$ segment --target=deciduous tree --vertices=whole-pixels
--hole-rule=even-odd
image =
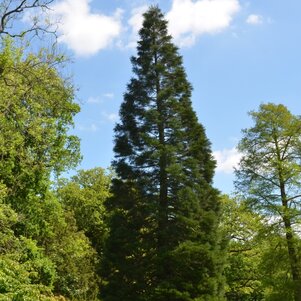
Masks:
[[[263,214],[268,215],[271,222],[280,222],[282,226],[287,245],[287,252],[291,269],[291,274],[294,284],[294,301],[301,301],[301,273],[300,260],[297,248],[297,243],[296,228],[299,224],[300,218],[300,203],[301,197],[300,193],[301,181],[301,120],[300,116],[293,116],[285,106],[269,103],[267,104],[262,104],[257,112],[253,110],[250,114],[254,121],[254,126],[244,130],[242,139],[239,145],[239,149],[243,155],[238,169],[236,172],[237,176],[236,185],[237,189],[248,198],[249,204]]]
[[[60,62],[60,57],[48,60],[47,52],[42,51],[37,55],[27,53],[25,49],[15,47],[10,39],[4,42],[3,49],[0,53],[0,64],[2,71],[0,78],[0,92],[2,96],[0,102],[0,179],[8,188],[7,199],[16,209],[19,205],[22,211],[28,197],[37,196],[42,199],[50,183],[49,179],[51,174],[59,173],[68,168],[76,165],[80,159],[78,138],[68,133],[69,128],[73,126],[73,117],[79,110],[79,106],[74,101],[73,87],[71,83],[63,78],[56,67]]]
[[[46,16],[49,9],[54,0],[0,0],[0,37],[9,36],[15,38],[22,38],[26,35],[30,35],[32,36],[46,33],[50,33],[55,34],[55,29],[51,23],[47,20]],[[23,19],[27,16],[28,22],[22,22],[23,24],[15,24],[19,21]],[[41,16],[43,16],[43,20],[40,19]]]

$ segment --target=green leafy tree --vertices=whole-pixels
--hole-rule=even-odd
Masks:
[[[63,205],[65,210],[75,217],[76,224],[78,229],[84,232],[89,239],[90,243],[96,252],[96,259],[94,265],[95,272],[99,275],[103,255],[104,241],[107,234],[106,213],[104,205],[105,200],[110,196],[109,188],[110,190],[111,177],[110,173],[101,168],[95,168],[88,170],[81,170],[69,180],[62,180],[58,189],[58,196],[60,201]],[[102,279],[98,276],[94,275],[94,281],[91,281],[91,284],[97,282],[99,286]]]
[[[144,20],[137,48],[137,56],[132,58],[134,77],[130,80],[120,111],[121,122],[115,128],[115,149],[116,158],[113,164],[119,178],[114,180],[112,189],[113,197],[108,200],[107,207],[110,213],[110,233],[107,241],[104,264],[104,274],[107,284],[103,289],[104,301],[128,300],[222,300],[220,290],[217,224],[219,209],[218,193],[212,186],[212,180],[215,164],[204,128],[199,123],[191,105],[191,86],[187,80],[181,57],[167,32],[167,23],[158,7],[151,7],[144,15]]]
[[[253,111],[250,114],[254,121],[254,126],[243,131],[243,137],[239,145],[239,149],[243,154],[237,174],[236,186],[238,190],[246,196],[250,205],[263,214],[267,215],[271,221],[280,222],[287,246],[287,251],[290,267],[290,274],[294,283],[294,301],[301,301],[301,279],[300,260],[298,252],[298,238],[296,235],[296,226],[298,226],[300,218],[300,210],[301,164],[301,118],[290,113],[286,106],[269,103],[267,104],[262,104],[257,112]]]
[[[72,300],[91,301],[97,300],[98,292],[98,278],[95,267],[97,264],[97,256],[96,251],[92,248],[88,238],[87,238],[83,232],[77,230],[76,223],[72,215],[69,215],[65,213],[61,223],[57,225],[55,235],[48,244],[47,253],[48,256],[56,265],[57,278],[54,284],[54,293],[62,295]]]
[[[23,236],[19,237],[15,235],[13,228],[20,218],[16,212],[7,205],[2,203],[3,198],[5,195],[5,187],[2,183],[0,186],[0,241],[0,300],[42,300],[44,301],[49,300],[52,295],[52,290],[56,275],[55,266],[51,260],[46,257],[42,249],[37,246],[36,241],[26,238]]]
[[[51,207],[48,200],[47,211],[42,215],[42,208],[35,212],[39,214],[39,218],[47,225],[36,225],[36,231],[40,230],[41,235],[37,241],[23,236],[17,236],[14,230],[21,219],[23,218],[7,205],[0,203],[0,281],[0,300],[40,300],[44,301],[59,300],[65,300],[62,296],[75,300],[88,301],[97,300],[98,290],[94,266],[96,263],[96,255],[87,238],[82,232],[78,232],[73,218],[65,215],[60,206],[53,201]],[[30,217],[26,217],[26,224],[32,224]],[[56,224],[50,222],[51,219],[56,220]],[[61,299],[54,296],[61,296]],[[48,218],[43,218],[47,214]]]
[[[289,259],[289,255],[287,251],[287,244],[283,236],[283,230],[270,225],[267,230],[265,239],[261,241],[260,252],[261,256],[261,260],[258,261],[261,278],[261,282],[264,289],[264,301],[280,301],[285,300],[290,301],[294,301],[294,281],[291,275],[291,269]],[[300,253],[300,240],[298,240],[298,253]]]
[[[60,56],[54,57],[46,51],[42,50],[37,54],[30,53],[27,48],[15,47],[11,39],[5,39],[0,54],[0,92],[2,96],[0,102],[0,181],[5,189],[3,199],[4,206],[10,206],[18,216],[17,222],[13,223],[10,230],[20,245],[25,245],[24,250],[20,247],[5,254],[5,268],[8,272],[9,264],[16,269],[11,268],[12,273],[6,275],[6,283],[10,283],[14,279],[14,287],[5,288],[5,292],[11,292],[34,288],[34,295],[30,295],[31,289],[24,295],[13,295],[15,299],[10,300],[21,300],[21,296],[29,300],[39,300],[43,284],[50,296],[60,294],[74,300],[96,300],[98,291],[97,278],[94,267],[97,261],[96,255],[88,239],[83,232],[78,231],[73,215],[65,211],[62,205],[51,190],[51,175],[58,175],[63,171],[76,165],[80,159],[78,138],[67,133],[73,124],[73,116],[79,111],[79,107],[74,101],[73,87],[70,82],[62,77],[58,68],[63,60]],[[23,255],[26,246],[26,254],[30,254],[29,259]],[[49,272],[49,282],[46,282],[47,269]],[[13,262],[9,261],[13,257]]]
[[[284,300],[289,301],[293,300],[293,281],[290,275],[290,268],[287,250],[286,242],[283,236],[283,230],[279,223],[272,223],[264,216],[257,213],[250,209],[245,201],[232,199],[224,195],[222,200],[223,210],[222,221],[220,225],[223,236],[227,238],[227,261],[225,269],[225,274],[227,282],[225,296],[228,301],[279,301]],[[298,240],[298,251],[300,248],[300,240]]]
[[[110,191],[111,175],[101,168],[95,168],[88,170],[79,170],[76,175],[69,180],[62,181],[59,186],[58,193],[60,199],[66,209],[74,213],[74,215],[78,229],[85,232],[85,233],[90,240],[93,246],[101,256],[103,249],[104,238],[107,232],[107,228],[105,220],[105,213],[106,213],[104,205],[105,200],[110,196]]]
[[[74,300],[96,300],[98,293],[98,279],[95,268],[98,262],[95,250],[92,247],[89,240],[82,231],[78,231],[74,217],[70,212],[65,211],[62,205],[51,192],[47,192],[43,200],[36,199],[30,199],[30,203],[27,203],[26,209],[19,216],[18,220],[12,225],[11,230],[17,237],[23,237],[22,241],[29,242],[34,241],[34,245],[39,251],[39,253],[35,252],[39,257],[33,262],[31,267],[32,275],[36,274],[39,275],[40,271],[47,271],[50,265],[53,269],[54,275],[48,292],[57,295],[61,295]],[[8,250],[8,256],[16,256],[21,259],[25,258],[23,254],[23,250],[20,248],[14,253]],[[21,275],[16,272],[15,281],[23,281]],[[40,261],[41,256],[46,259]],[[36,278],[29,279],[31,281]],[[39,300],[34,298],[31,300]]]
[[[60,57],[54,58],[42,50],[38,55],[27,53],[25,49],[14,47],[11,40],[5,40],[0,56],[0,64],[2,72],[0,78],[0,92],[2,96],[0,102],[0,129],[1,133],[0,140],[0,179],[6,186],[8,190],[6,201],[12,204],[15,209],[22,211],[28,198],[37,196],[42,199],[50,184],[49,178],[52,173],[59,173],[68,168],[76,165],[80,160],[78,138],[69,134],[68,130],[73,124],[73,116],[79,111],[79,107],[74,101],[73,87],[68,81],[63,79],[55,67],[62,61]]]
[[[268,238],[265,237],[266,229],[263,217],[253,212],[246,206],[245,202],[240,202],[227,196],[223,196],[222,201],[222,217],[220,225],[221,232],[226,240],[227,248],[227,263],[225,268],[226,284],[225,296],[228,301],[257,301],[264,300],[264,286],[262,282],[262,270],[260,266],[263,258],[265,242]]]
[[[22,214],[23,218],[22,217],[15,227],[17,233],[23,233],[34,239],[43,250],[48,259],[55,265],[56,277],[53,283],[53,293],[57,295],[62,295],[73,300],[96,300],[98,292],[97,276],[95,267],[97,264],[97,255],[89,240],[83,232],[78,230],[73,214],[65,210],[61,203],[52,192],[48,191],[42,201],[36,198],[30,200]]]

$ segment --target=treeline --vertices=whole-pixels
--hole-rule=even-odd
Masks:
[[[301,117],[292,115],[284,105],[264,104],[256,111],[250,113],[255,125],[243,131],[243,137],[238,147],[242,154],[235,183],[237,194],[232,197],[222,195],[213,186],[215,163],[209,141],[191,106],[191,86],[187,80],[181,57],[167,32],[167,23],[158,7],[152,7],[145,13],[136,55],[132,60],[134,77],[129,82],[120,111],[120,121],[115,128],[115,158],[109,171],[99,168],[78,171],[71,179],[63,179],[61,173],[77,166],[81,158],[78,138],[70,134],[74,116],[80,109],[74,100],[74,89],[71,82],[60,72],[64,57],[43,49],[31,53],[29,46],[18,46],[14,38],[2,38],[0,58],[0,300],[20,301],[24,300],[131,301],[261,301],[301,301],[300,231],[301,143]]]

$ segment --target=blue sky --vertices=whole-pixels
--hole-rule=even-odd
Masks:
[[[301,2],[296,0],[193,0],[164,0],[159,1],[127,0],[58,0],[53,8],[53,15],[60,20],[60,46],[71,56],[73,63],[67,67],[67,71],[72,73],[77,90],[77,98],[81,105],[81,112],[76,116],[74,133],[80,137],[83,160],[79,168],[108,167],[113,157],[113,127],[118,118],[119,107],[131,74],[130,57],[135,54],[135,43],[137,39],[137,31],[141,24],[141,15],[150,4],[158,4],[169,21],[169,28],[183,58],[188,78],[194,89],[192,99],[194,109],[197,113],[199,120],[205,127],[218,163],[215,179],[215,186],[224,192],[229,193],[233,190],[233,166],[238,163],[239,155],[235,148],[241,136],[241,129],[248,127],[252,124],[247,112],[258,108],[259,104],[265,102],[283,103],[295,114],[301,114]]]

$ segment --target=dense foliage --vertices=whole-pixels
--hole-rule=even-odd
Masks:
[[[49,300],[55,296],[63,295],[72,299],[83,300],[96,300],[98,289],[95,274],[96,251],[92,247],[90,242],[84,233],[79,231],[74,214],[66,210],[51,189],[51,177],[57,176],[63,171],[77,164],[80,158],[78,138],[69,134],[69,129],[73,124],[73,116],[79,111],[79,107],[73,100],[73,86],[60,75],[56,67],[61,61],[61,57],[54,57],[45,50],[41,50],[38,54],[30,53],[26,48],[16,47],[11,39],[4,39],[0,54],[1,73],[0,78],[1,99],[0,104],[0,168],[1,200],[0,204],[1,218],[1,267],[0,292],[5,300]]]
[[[187,80],[180,55],[167,32],[167,23],[158,7],[151,7],[144,15],[144,20],[137,48],[137,56],[132,58],[134,77],[130,80],[120,111],[121,122],[115,127],[115,160],[113,164],[119,177],[113,181],[112,196],[107,203],[110,218],[109,225],[110,231],[106,246],[104,277],[108,282],[103,291],[103,300],[222,300],[218,257],[222,257],[218,247],[217,224],[219,213],[219,204],[218,193],[212,186],[215,163],[212,157],[210,146],[203,127],[198,123],[196,115],[191,106],[191,87]]]
[[[223,199],[223,214],[221,230],[227,239],[227,263],[225,268],[226,284],[225,291],[226,299],[230,301],[242,300],[243,301],[269,301],[294,300],[294,282],[292,278],[289,257],[285,237],[283,233],[282,225],[278,223],[273,223],[264,216],[253,211],[245,200],[235,200],[225,196]],[[300,238],[296,242],[300,250]]]

